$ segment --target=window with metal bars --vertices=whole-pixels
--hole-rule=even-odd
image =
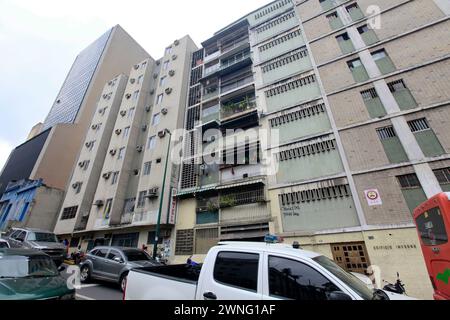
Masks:
[[[316,82],[316,78],[314,74],[299,78],[295,80],[284,83],[266,91],[265,90],[265,94],[267,98],[281,94],[288,91],[296,89],[300,87],[312,84]]]
[[[258,34],[265,31],[270,29],[289,20],[294,18],[296,16],[295,15],[294,11],[290,11],[290,12],[275,19],[267,23],[262,26],[257,28],[256,31]]]
[[[364,101],[370,101],[368,100],[374,99],[378,97],[378,95],[375,89],[376,88],[369,88],[371,89],[364,90],[360,92],[361,95]]]
[[[194,230],[192,229],[188,229],[184,230],[177,230],[176,236],[175,253],[177,255],[191,255],[193,254],[194,236]]]
[[[396,137],[396,134],[394,129],[393,126],[389,126],[385,127],[376,129],[378,135],[380,139],[381,140],[385,140]]]
[[[397,178],[402,189],[414,188],[421,187],[420,181],[418,179],[417,175],[414,173],[410,174],[409,174],[398,176],[397,177]]]
[[[288,193],[280,194],[279,198],[283,206],[296,204],[314,201],[318,201],[336,198],[350,197],[351,193],[349,185],[340,185],[336,186],[333,186],[306,190]]]
[[[301,31],[302,30],[298,29],[277,38],[263,45],[258,47],[259,52],[263,52],[270,49],[271,48],[290,40],[297,37],[301,36]]]
[[[67,220],[75,218],[78,208],[78,206],[72,206],[74,207],[70,207],[64,208],[61,218],[61,220]]]
[[[285,161],[294,159],[319,153],[324,153],[336,149],[336,143],[335,138],[331,140],[327,140],[314,143],[279,152],[278,157],[279,161]]]
[[[389,89],[391,92],[392,93],[407,89],[407,88],[403,80],[404,79],[399,79],[401,80],[398,80],[391,82],[387,84]]]
[[[189,94],[188,105],[191,106],[198,104],[201,100],[201,85],[199,84],[195,86],[190,88],[189,90]]]
[[[191,67],[194,68],[202,64],[203,64],[204,54],[204,50],[203,48],[193,53],[192,58],[192,62]]]
[[[181,181],[181,189],[188,189],[193,188],[197,186],[196,165],[193,159],[186,162],[183,162],[182,166]]]
[[[198,68],[192,69],[190,77],[190,86],[193,86],[197,84],[202,77],[203,71],[203,66],[199,66]]]
[[[188,109],[186,123],[186,130],[191,130],[195,127],[196,123],[200,120],[200,113],[201,109],[200,106],[196,106]]]
[[[288,54],[274,60],[270,61],[270,62],[263,65],[262,68],[263,73],[266,73],[288,64],[292,63],[305,57],[308,56],[308,51],[305,46],[304,48],[288,53]]]
[[[426,119],[427,118],[422,118],[420,119],[419,119],[408,121],[408,123],[410,130],[414,133],[427,130],[430,130],[430,128]]]
[[[219,232],[218,228],[210,228],[206,229],[197,229],[195,232],[195,253],[198,254],[206,254],[209,250],[209,249],[217,244],[219,240]]]
[[[450,167],[446,168],[445,168],[433,170],[434,173],[437,179],[440,184],[449,184],[450,182]]]
[[[292,2],[289,0],[282,0],[267,8],[260,11],[254,15],[254,18],[257,20],[278,9]]]
[[[324,102],[316,105],[308,105],[304,106],[299,110],[278,116],[269,120],[271,127],[275,127],[291,122],[299,120],[303,118],[309,117],[320,114],[325,112],[325,106]]]

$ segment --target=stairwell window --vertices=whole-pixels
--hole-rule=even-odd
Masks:
[[[143,171],[143,175],[150,175],[152,162],[150,161],[145,163],[144,164]]]
[[[125,152],[125,147],[123,147],[119,149],[118,156],[118,160],[120,160],[124,158]]]
[[[122,138],[124,139],[128,137],[129,135],[130,129],[129,125],[128,127],[125,127],[123,131],[123,135]]]
[[[115,185],[118,181],[119,176],[119,172],[115,172],[112,174],[111,185]]]
[[[160,78],[160,87],[164,86],[167,78],[168,77],[164,76]]]
[[[137,100],[139,96],[139,90],[138,90],[134,92],[132,98],[133,101],[137,101]]]
[[[157,126],[160,122],[160,113],[157,113],[153,115],[152,122],[152,126]]]
[[[145,206],[145,198],[147,194],[147,190],[139,192],[137,206],[139,208],[141,208]]]
[[[130,108],[128,112],[128,119],[132,119],[134,116],[135,108],[133,107],[134,108]]]
[[[161,104],[163,100],[164,94],[161,94],[157,96],[157,99],[156,104]]]
[[[156,136],[150,136],[148,140],[147,149],[151,150],[155,148],[156,144]]]

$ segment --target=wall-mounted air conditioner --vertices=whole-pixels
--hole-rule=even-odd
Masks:
[[[112,149],[109,151],[110,155],[114,156],[116,154],[116,150],[114,149]]]
[[[162,114],[165,115],[168,113],[168,109],[166,108],[162,108],[161,111]]]
[[[166,88],[165,91],[166,94],[171,94],[173,90],[172,88]]]
[[[142,152],[143,151],[143,147],[141,146],[137,146],[136,148],[137,152]]]
[[[122,131],[121,129],[116,129],[115,131],[116,135],[120,135]]]
[[[123,118],[126,114],[126,111],[125,110],[121,110],[123,111],[120,111],[120,114]]]

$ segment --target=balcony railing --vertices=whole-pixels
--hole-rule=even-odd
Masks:
[[[123,225],[132,224],[134,216],[134,212],[130,212],[128,213],[124,213],[121,218],[121,225]]]
[[[74,231],[81,231],[86,230],[88,222],[88,217],[84,217],[79,221],[81,222],[78,222],[74,229]]]
[[[218,103],[217,105],[203,109],[202,114],[202,122],[205,123],[215,120],[219,120],[220,110],[220,106]]]
[[[210,67],[204,69],[204,75],[205,77],[220,70],[221,68],[220,63],[218,63]]]
[[[266,201],[264,193],[264,189],[259,189],[247,191],[234,193],[220,196],[219,204],[221,208],[224,208],[237,206],[255,203],[262,202]]]
[[[156,211],[152,211],[148,212],[149,211],[146,212],[134,213],[132,224],[156,224],[157,214],[159,213]]]
[[[222,106],[221,111],[221,118],[227,118],[237,114],[251,110],[256,108],[256,101],[255,99],[249,100],[248,99],[237,103],[227,104]]]
[[[223,62],[222,63],[220,69],[222,69],[222,70],[231,66],[246,59],[251,56],[250,52],[246,52],[245,54],[239,55],[234,56],[232,59],[228,59]]]
[[[221,54],[227,53],[228,52],[246,43],[249,43],[249,38],[247,37],[243,38],[241,38],[229,44],[223,46],[221,50]]]
[[[221,94],[223,94],[245,85],[253,82],[254,80],[253,75],[251,75],[244,78],[225,85],[221,86]]]
[[[204,63],[206,63],[220,56],[221,52],[219,50],[217,51],[216,51],[208,55],[206,55],[204,59]]]

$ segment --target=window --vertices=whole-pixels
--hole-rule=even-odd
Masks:
[[[112,203],[113,199],[108,199],[107,198],[106,203],[103,216],[105,220],[106,219],[110,219],[109,218],[111,211],[112,207]]]
[[[129,119],[133,118],[135,110],[134,106],[133,108],[130,108],[128,112],[128,119]]]
[[[405,84],[404,83],[404,82],[401,78],[400,80],[394,81],[387,84],[392,94],[393,93],[397,92],[407,89]]]
[[[92,151],[95,145],[95,141],[91,141],[86,143],[86,147],[87,147],[89,151]]]
[[[134,212],[134,210],[136,198],[128,198],[130,199],[126,199],[124,205],[124,212],[126,213],[130,213]]]
[[[128,137],[130,129],[130,127],[128,127],[124,128],[124,129],[122,138],[124,139]]]
[[[336,36],[337,41],[340,42],[346,41],[350,40],[350,38],[348,34],[349,33],[345,33],[343,34],[342,34],[338,36]]]
[[[79,194],[81,191],[83,183],[82,182],[78,182],[76,183],[75,194]]]
[[[119,161],[121,159],[123,159],[125,152],[125,147],[121,147],[123,148],[120,148],[118,153],[118,157]]]
[[[379,50],[375,52],[371,53],[372,56],[375,61],[380,60],[387,57],[387,55],[384,49],[380,50]]]
[[[408,123],[410,130],[414,133],[422,131],[430,130],[430,128],[426,119],[424,118],[420,118],[422,119],[411,120],[413,121],[408,121]]]
[[[91,253],[98,257],[105,258],[107,254],[108,250],[109,249],[101,249],[97,250]]]
[[[448,236],[446,230],[444,221],[443,216],[438,207],[431,209],[419,216],[416,221],[420,236],[424,245],[429,246],[439,246],[448,243]]]
[[[165,51],[165,55],[168,55],[172,53],[173,51],[173,50],[172,46],[168,47],[167,47]]]
[[[327,300],[329,293],[341,290],[338,287],[320,273],[308,265],[292,260],[280,257],[270,256],[269,259],[269,294],[275,297],[279,297],[296,300]]]
[[[259,261],[259,255],[257,254],[234,252],[220,252],[217,256],[214,268],[214,279],[220,283],[236,287],[257,292],[258,269]]]
[[[107,259],[114,260],[116,258],[121,258],[119,259],[123,260],[122,256],[119,252],[115,250],[111,250],[108,255],[107,258]]]
[[[169,61],[165,61],[163,64],[163,70],[167,70],[169,66]]]
[[[155,115],[154,113],[152,120],[152,124],[153,126],[157,126],[160,122],[160,113],[156,113]]]
[[[186,229],[184,230],[177,230],[176,237],[175,254],[178,255],[192,255],[193,253],[194,231],[193,229]]]
[[[118,182],[119,172],[113,172],[112,176],[111,185],[115,185]]]
[[[380,128],[376,129],[378,135],[380,139],[381,140],[385,140],[396,137],[396,134],[394,129],[393,126],[387,126],[389,127]]]
[[[437,179],[440,184],[449,184],[450,182],[450,167],[448,168],[438,169],[433,171]]]
[[[329,21],[331,20],[338,19],[338,15],[337,12],[333,12],[333,13],[326,15],[326,17]]]
[[[147,194],[147,190],[139,192],[137,207],[140,208],[144,207],[145,205],[145,198]]]
[[[140,75],[137,80],[137,84],[141,84],[143,80],[143,77],[145,76],[141,75]]]
[[[68,207],[63,209],[63,213],[61,219],[62,220],[67,220],[75,218],[78,208],[78,206],[74,206],[72,207]]]
[[[375,89],[376,88],[371,88],[360,92],[362,97],[364,101],[370,101],[370,100],[378,98],[378,95]]]
[[[164,94],[161,94],[157,96],[157,100],[156,104],[161,104],[162,103]]]
[[[133,101],[136,101],[138,99],[139,95],[139,90],[138,90],[134,92],[132,97]]]
[[[406,189],[413,188],[421,187],[421,185],[416,174],[414,172],[413,174],[409,174],[400,176],[397,176],[397,178],[399,182],[402,189]]]
[[[160,78],[160,84],[159,84],[161,87],[165,85],[166,79],[168,77],[164,76]]]
[[[359,59],[355,59],[346,63],[348,64],[348,65],[351,71],[355,70],[354,69],[362,66],[361,60]]]
[[[154,149],[156,144],[156,136],[151,136],[150,138],[149,136],[147,147],[147,149]]]
[[[83,162],[83,171],[87,171],[89,167],[90,163],[90,160],[86,160],[84,161]]]
[[[151,166],[152,162],[150,161],[145,163],[144,162],[143,175],[149,175],[151,171]]]

